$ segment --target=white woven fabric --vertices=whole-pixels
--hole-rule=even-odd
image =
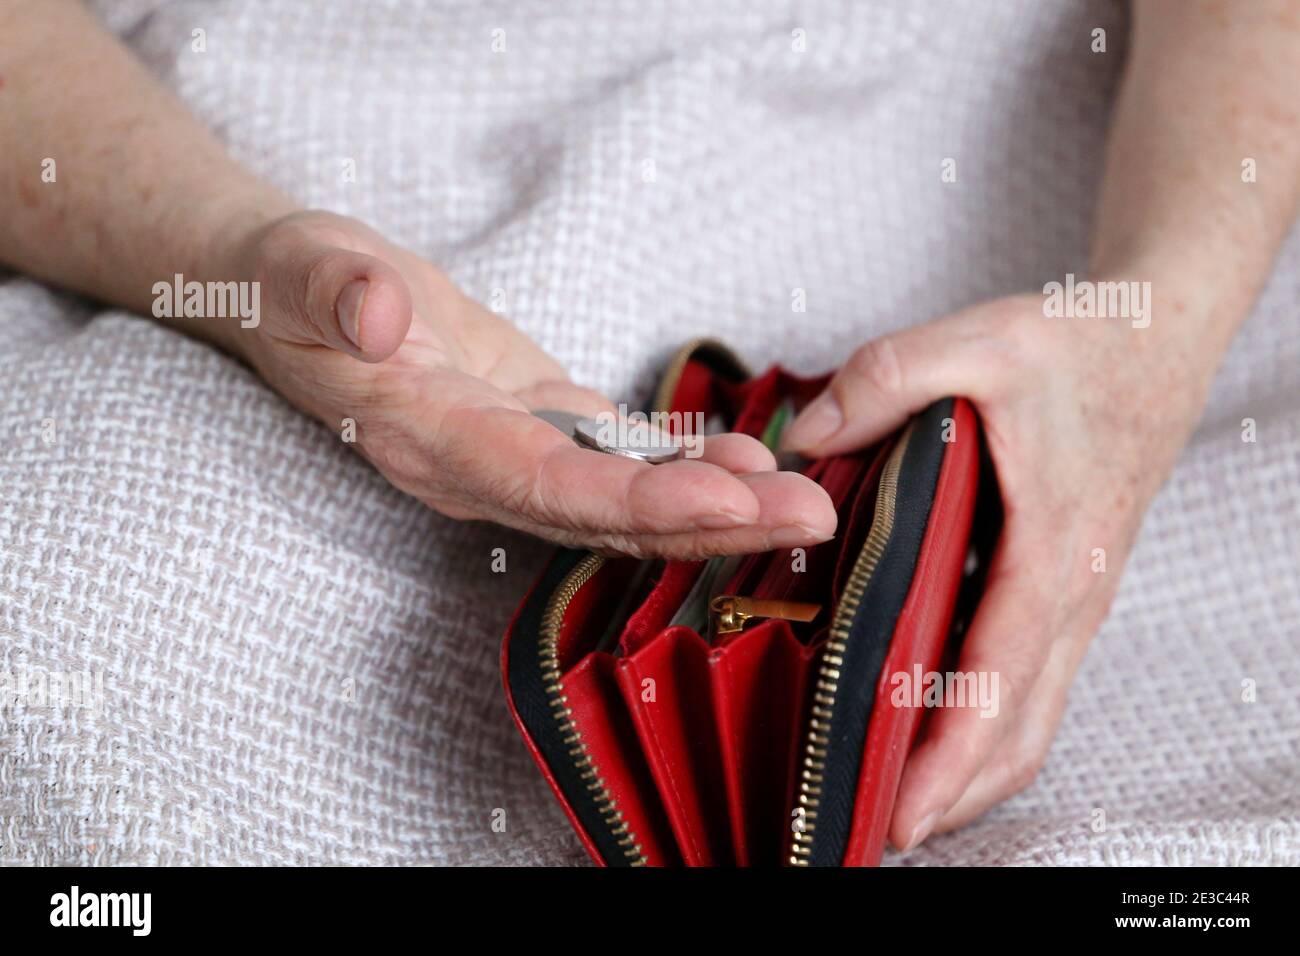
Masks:
[[[492,297],[585,383],[635,399],[675,344],[700,333],[725,338],[758,366],[780,359],[804,371],[837,365],[855,342],[1080,269],[1108,111],[1125,43],[1118,4],[1033,0],[803,4],[626,0],[510,4],[99,0],[98,10],[244,161],[306,203],[357,215],[444,266],[476,296]],[[8,705],[0,715],[0,863],[575,863],[585,858],[507,718],[496,664],[500,633],[547,549],[516,534],[442,520],[393,490],[330,432],[296,413],[248,371],[218,353],[140,318],[98,310],[18,277],[0,285],[0,671],[102,672],[102,708]],[[1293,237],[1264,300],[1227,359],[1203,425],[1149,516],[1115,609],[1080,674],[1051,757],[1035,786],[975,824],[900,859],[906,863],[1300,863],[1300,320],[1300,243]],[[491,548],[508,548],[508,573],[490,573]],[[1090,52],[1090,30],[1107,28],[1109,53]],[[1258,442],[1241,442],[1242,418],[1257,420]],[[957,183],[940,181],[944,159],[956,159]],[[342,182],[343,159],[356,160],[357,182]],[[204,29],[207,52],[191,51],[193,29]],[[491,829],[494,808],[506,810],[506,833]],[[1245,679],[1256,681],[1256,702],[1241,701]]]

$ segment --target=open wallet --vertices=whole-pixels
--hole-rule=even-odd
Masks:
[[[503,640],[502,667],[509,707],[529,749],[593,860],[608,866],[876,866],[881,858],[903,765],[926,716],[909,694],[894,695],[895,674],[914,680],[937,669],[955,650],[978,597],[1001,512],[975,412],[966,400],[948,397],[923,410],[896,434],[855,454],[788,462],[824,487],[839,512],[836,537],[813,547],[691,561],[612,558],[570,549],[558,550],[517,611]],[[669,366],[653,403],[655,411],[700,414],[716,428],[751,434],[776,450],[784,424],[825,387],[830,377],[801,378],[777,367],[755,378],[727,348],[709,340],[687,345]]]

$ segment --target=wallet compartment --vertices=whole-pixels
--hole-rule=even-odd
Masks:
[[[803,813],[803,825],[791,833],[789,863],[798,866],[874,865],[879,860],[892,803],[912,736],[903,741],[894,728],[903,724],[914,735],[919,714],[892,706],[887,692],[890,675],[919,663],[933,670],[947,635],[969,537],[978,466],[978,428],[973,411],[964,400],[944,399],[916,416],[890,452],[880,477],[870,529],[844,585],[814,682],[794,813]],[[910,634],[899,632],[900,622],[911,628]]]
[[[607,865],[874,865],[880,858],[904,761],[922,724],[923,712],[890,704],[889,674],[939,666],[961,582],[978,483],[979,425],[968,402],[946,398],[916,416],[903,434],[858,454],[808,463],[805,473],[826,486],[840,516],[837,538],[806,550],[804,570],[795,571],[789,549],[751,555],[726,582],[699,578],[708,561],[641,562],[559,550],[513,620],[501,651],[507,696],[528,747],[592,857]],[[722,346],[698,342],[675,362],[655,404],[659,410],[702,413],[758,438],[788,397],[797,408],[821,391],[830,376],[803,379],[777,368],[751,380]],[[714,637],[673,623],[678,607],[696,608],[695,592],[820,604],[820,612],[805,624],[771,617]],[[702,620],[697,609],[681,619]]]

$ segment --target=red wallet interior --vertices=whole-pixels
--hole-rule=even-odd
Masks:
[[[805,463],[804,473],[824,487],[840,514],[836,538],[798,554],[783,550],[747,556],[728,567],[716,593],[817,605],[816,615],[806,622],[769,617],[730,633],[670,624],[709,563],[704,561],[646,562],[561,552],[513,621],[503,649],[507,695],[530,748],[596,862],[609,864],[761,866],[803,862],[792,836],[809,816],[798,809],[810,714],[831,620],[875,518],[882,475],[897,437],[857,454]],[[950,417],[959,440],[943,451],[923,536],[876,687],[865,705],[869,712],[849,824],[835,858],[844,865],[874,865],[880,859],[902,763],[920,726],[921,711],[893,706],[885,683],[892,673],[935,669],[948,635],[968,545],[976,488],[978,432],[973,412],[965,401],[955,400]],[[827,378],[801,378],[778,369],[746,381],[732,381],[705,360],[687,360],[672,391],[669,410],[721,417],[733,430],[759,436],[779,405],[790,398],[796,410],[821,391]]]

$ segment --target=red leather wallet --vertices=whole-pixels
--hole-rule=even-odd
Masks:
[[[901,432],[860,453],[805,463],[804,472],[825,487],[840,513],[836,538],[812,548],[706,561],[640,561],[566,549],[557,552],[516,613],[503,642],[502,668],[510,708],[530,750],[594,861],[606,865],[877,865],[881,856],[904,761],[922,724],[923,710],[891,701],[892,675],[933,672],[959,631],[979,586],[971,544],[981,464],[979,425],[968,402],[950,397],[919,413]],[[731,429],[760,437],[781,407],[796,410],[821,391],[830,377],[800,378],[777,367],[756,378],[722,345],[704,340],[683,348],[661,384],[654,409],[720,416]]]

